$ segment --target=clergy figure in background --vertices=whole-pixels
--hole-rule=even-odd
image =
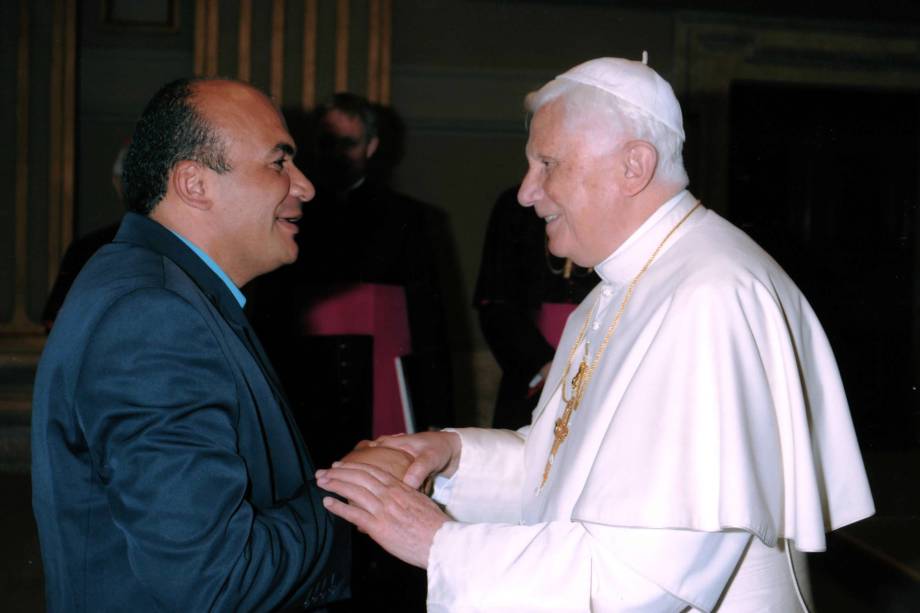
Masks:
[[[297,237],[299,256],[293,266],[285,267],[259,280],[252,292],[251,316],[291,395],[298,421],[306,428],[312,452],[318,463],[328,465],[353,447],[356,436],[371,436],[369,364],[372,340],[353,333],[328,336],[313,335],[303,327],[304,314],[327,299],[357,285],[381,285],[401,288],[404,293],[412,352],[402,358],[417,429],[452,426],[450,354],[436,247],[444,247],[441,214],[433,207],[388,188],[386,167],[398,140],[384,128],[385,111],[357,94],[340,92],[318,107],[305,122],[303,168],[318,190],[310,208],[309,223]],[[309,439],[319,431],[316,442]]]
[[[373,443],[401,448],[416,458],[401,481],[370,464],[347,462],[319,474],[319,484],[349,500],[324,499],[328,509],[358,525],[397,557],[428,570],[429,611],[683,611],[803,611],[809,595],[802,552],[824,550],[825,532],[872,515],[874,508],[837,367],[819,321],[793,282],[756,243],[689,194],[681,154],[684,137],[680,107],[669,85],[644,63],[605,57],[578,65],[527,97],[526,108],[533,113],[526,151],[529,166],[518,200],[545,220],[550,251],[596,269],[601,281],[569,319],[531,425],[518,430],[463,429],[384,438]],[[431,474],[439,476],[434,496],[445,504],[446,513],[415,488]]]
[[[59,265],[57,275],[44,305],[42,315],[42,322],[47,332],[50,332],[59,311],[69,290],[80,271],[93,254],[104,245],[110,243],[116,235],[120,222],[115,222],[92,231],[72,241],[66,250]],[[123,186],[122,179],[124,163],[128,148],[126,143],[117,153],[112,169],[111,182],[120,204],[123,200]]]
[[[358,95],[341,91],[319,106],[308,120],[303,156],[305,172],[318,190],[296,240],[300,251],[295,263],[263,278],[253,287],[251,311],[255,325],[291,397],[296,418],[318,465],[327,466],[352,449],[356,440],[373,436],[375,392],[372,378],[374,353],[381,336],[352,331],[318,334],[303,323],[307,314],[355,288],[381,286],[403,292],[411,346],[401,358],[416,430],[452,425],[450,355],[437,259],[448,243],[438,237],[443,223],[436,208],[390,189],[386,182],[386,159],[390,159],[398,140],[387,130],[386,111]],[[402,611],[424,611],[425,574],[394,561],[362,534],[353,539],[353,599],[336,611],[362,611],[379,605]],[[391,358],[388,371],[395,377],[395,366]]]
[[[491,351],[503,371],[493,413],[492,427],[517,429],[529,423],[550,367],[565,318],[599,281],[592,269],[577,266],[568,258],[557,258],[549,252],[543,221],[517,202],[518,185],[501,193],[493,207],[487,228],[473,302],[479,316],[480,327]]]
[[[390,285],[404,288],[412,352],[403,359],[417,430],[453,425],[450,352],[439,262],[450,249],[445,217],[436,207],[390,188],[389,175],[400,158],[403,139],[401,121],[393,110],[369,102],[366,98],[349,92],[339,92],[317,109],[313,155],[306,165],[306,174],[316,183],[315,222],[320,231],[299,234],[300,255],[294,268],[309,291],[321,294],[336,285],[357,283]]]

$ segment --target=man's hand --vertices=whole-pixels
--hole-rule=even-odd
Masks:
[[[414,457],[405,451],[381,445],[371,446],[363,440],[357,447],[342,458],[339,462],[368,464],[381,469],[398,479],[402,480],[407,470],[414,461]]]
[[[366,533],[388,552],[403,561],[421,568],[427,568],[430,549],[435,533],[449,518],[427,497],[377,467],[366,464],[339,462],[331,469],[317,471],[317,486],[346,498],[348,503],[329,497],[323,499],[324,506],[332,513],[350,522]]]
[[[381,446],[392,447],[406,452],[413,456],[414,460],[403,478],[404,483],[417,490],[431,474],[439,473],[446,477],[452,476],[457,470],[461,453],[461,438],[454,432],[437,431],[439,432],[424,432],[408,435],[384,436],[366,444],[372,447]]]

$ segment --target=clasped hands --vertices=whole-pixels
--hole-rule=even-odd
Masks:
[[[410,435],[383,436],[373,441],[363,441],[350,453],[330,468],[316,473],[318,487],[344,497],[347,503],[332,497],[324,497],[323,504],[330,512],[348,521],[367,534],[389,553],[409,564],[427,569],[429,552],[435,533],[449,519],[429,497],[417,490],[433,474],[452,476],[457,469],[460,455],[460,438],[454,432],[425,432]]]

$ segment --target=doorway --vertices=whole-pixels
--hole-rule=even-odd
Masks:
[[[918,333],[914,319],[920,274],[918,254],[918,190],[920,183],[920,93],[743,82],[732,83],[730,101],[731,144],[728,218],[747,232],[779,262],[805,293],[826,330],[839,365],[862,446],[898,447],[916,442]]]

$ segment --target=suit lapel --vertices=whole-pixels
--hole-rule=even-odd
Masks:
[[[170,259],[188,275],[233,331],[257,364],[281,410],[281,414],[293,439],[293,446],[298,457],[299,483],[312,479],[313,464],[292,414],[281,383],[264,350],[236,299],[221,279],[209,268],[205,262],[167,228],[146,217],[129,212],[125,216],[114,242],[129,242],[146,247]],[[270,428],[264,433],[269,439],[269,453],[273,449],[282,449],[285,444],[282,440],[270,441],[284,434],[279,428]],[[284,473],[294,468],[283,463],[273,462],[274,470]],[[264,407],[256,405],[256,410],[263,412]],[[277,475],[280,481],[287,481],[281,475]],[[263,424],[270,416],[266,415],[262,420]]]
[[[198,286],[209,301],[227,322],[255,359],[279,400],[282,404],[287,404],[280,382],[263,349],[251,329],[249,323],[235,298],[224,283],[207,265],[204,261],[168,229],[148,218],[134,213],[127,213],[114,242],[131,242],[147,247],[168,258],[181,268]]]

